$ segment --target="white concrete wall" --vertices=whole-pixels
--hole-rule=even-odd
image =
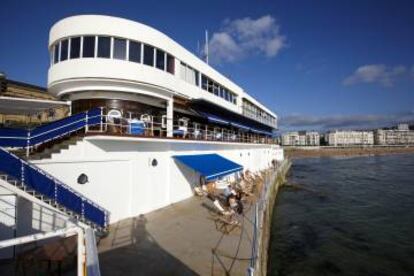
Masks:
[[[192,187],[198,184],[200,178],[197,173],[174,160],[171,156],[178,155],[216,153],[242,165],[250,171],[257,171],[268,167],[273,159],[283,160],[283,152],[277,145],[268,145],[194,141],[136,138],[95,136],[88,137],[58,154],[54,154],[51,158],[33,162],[43,169],[111,212],[111,223],[121,219],[146,213],[192,196]],[[89,183],[82,185],[77,183],[77,177],[83,172],[89,177]],[[158,165],[154,167],[151,164],[153,159],[157,160]]]

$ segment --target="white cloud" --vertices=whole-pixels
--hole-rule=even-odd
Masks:
[[[260,54],[270,58],[275,57],[286,44],[286,40],[285,36],[281,35],[279,31],[280,27],[272,16],[268,15],[255,19],[248,17],[240,19],[230,20],[225,20],[219,32],[214,32],[209,43],[209,58],[213,63],[230,62],[234,62],[251,55]]]
[[[346,85],[353,85],[359,83],[378,83],[383,86],[388,87],[392,87],[397,77],[400,76],[406,72],[406,67],[401,65],[392,67],[381,64],[373,64],[371,65],[367,65],[361,66],[355,70],[353,74],[344,79],[343,84]]]

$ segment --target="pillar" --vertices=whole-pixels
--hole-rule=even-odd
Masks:
[[[167,118],[167,137],[173,137],[173,99],[172,97],[168,100],[167,101],[167,108],[166,112]]]

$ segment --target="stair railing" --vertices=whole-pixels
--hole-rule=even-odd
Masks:
[[[84,128],[86,133],[90,126],[101,125],[100,129],[102,129],[103,119],[103,108],[95,108],[88,111],[76,114],[35,128],[27,130],[27,129],[0,128],[0,146],[5,147],[15,147],[26,148],[26,155],[28,156],[30,152],[30,149],[36,146],[64,136]]]
[[[36,192],[46,198],[46,200],[50,200],[52,204],[63,207],[67,210],[78,215],[82,219],[88,221],[98,228],[105,228],[108,226],[109,218],[109,214],[106,210],[68,186],[63,183],[46,172],[35,166],[0,147],[0,171],[10,177],[18,181],[22,189]]]

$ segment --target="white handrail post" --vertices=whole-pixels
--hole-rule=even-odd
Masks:
[[[30,151],[30,130],[28,130],[27,135],[26,151],[26,157],[29,157]]]
[[[88,131],[88,111],[86,111],[85,114],[85,133],[89,132]]]
[[[103,107],[100,107],[100,132],[103,132]]]

